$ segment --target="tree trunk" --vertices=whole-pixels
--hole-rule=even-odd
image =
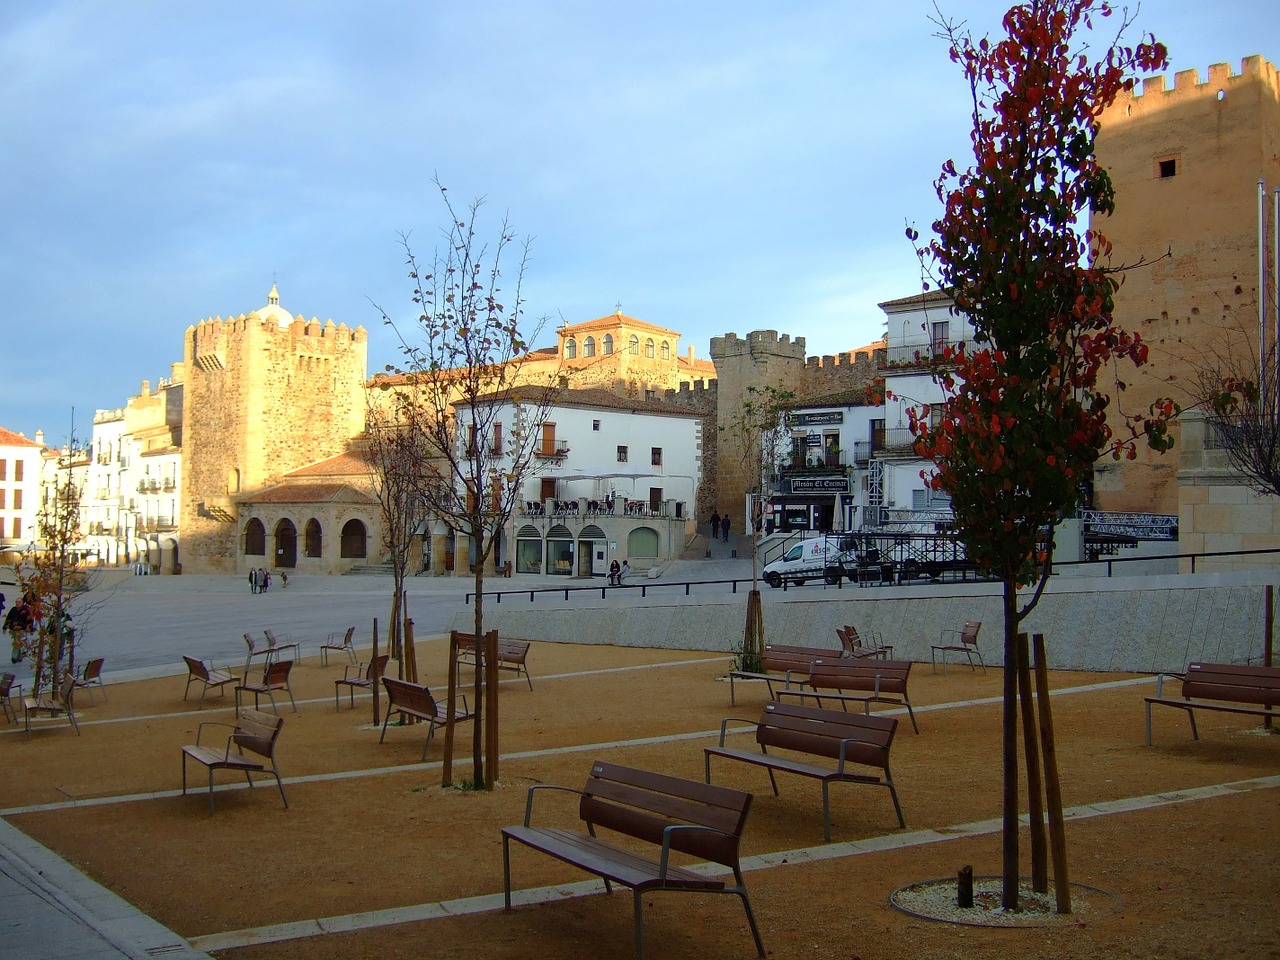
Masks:
[[[1018,907],[1019,867],[1019,841],[1017,743],[1018,728],[1017,679],[1017,586],[1013,577],[1006,573],[1003,585],[1004,637],[1002,752],[1003,788],[1002,807],[1003,811],[1002,908],[1015,911]]]

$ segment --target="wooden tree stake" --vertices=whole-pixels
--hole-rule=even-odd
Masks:
[[[1071,914],[1071,896],[1066,854],[1066,838],[1048,686],[1047,661],[1043,634],[1035,633],[1033,638],[1039,722],[1043,749],[1050,840],[1053,862],[1056,903],[1058,914]]]
[[[1035,892],[1048,893],[1047,844],[1043,808],[1040,767],[1040,754],[1037,741],[1036,713],[1032,690],[1028,636],[1024,631],[1018,634],[1018,683],[1020,695],[1027,781],[1032,869],[1032,887]]]

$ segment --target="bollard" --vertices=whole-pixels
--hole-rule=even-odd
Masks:
[[[973,908],[973,869],[971,865],[967,865],[959,869],[957,880],[957,906],[961,908]]]

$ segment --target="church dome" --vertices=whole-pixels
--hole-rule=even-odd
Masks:
[[[268,304],[254,311],[261,320],[275,320],[280,328],[291,326],[294,318],[279,305],[279,294],[274,282],[268,296]]]

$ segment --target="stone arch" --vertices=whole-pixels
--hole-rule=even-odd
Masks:
[[[315,517],[308,519],[304,529],[304,555],[309,558],[318,558],[322,557],[323,541],[323,535],[322,526]]]
[[[654,529],[649,527],[637,527],[629,533],[627,547],[627,556],[632,559],[657,559],[660,541],[659,533]]]
[[[340,558],[365,558],[367,554],[367,532],[365,524],[360,519],[351,519],[342,527],[340,539]]]
[[[589,358],[594,357],[596,353],[596,343],[594,337],[588,335],[583,342],[583,358]]]
[[[639,355],[639,349],[640,343],[637,335],[633,334],[629,339],[628,348],[629,355]]]
[[[660,346],[660,355],[662,360],[671,360],[671,347],[669,342],[663,339]]]
[[[297,562],[297,530],[295,525],[289,518],[282,518],[277,523],[274,531],[275,547],[274,566],[279,568],[295,569]]]
[[[604,355],[612,355],[614,351],[614,342],[612,334],[606,334],[602,341],[603,347],[602,351]]]
[[[249,556],[266,556],[266,534],[264,524],[257,518],[252,518],[245,524],[244,537],[244,555]]]
[[[645,357],[652,360],[655,356],[655,341],[651,338],[647,338],[645,344]]]
[[[565,340],[564,351],[566,359],[575,359],[577,355],[577,348],[576,341],[570,337]]]

